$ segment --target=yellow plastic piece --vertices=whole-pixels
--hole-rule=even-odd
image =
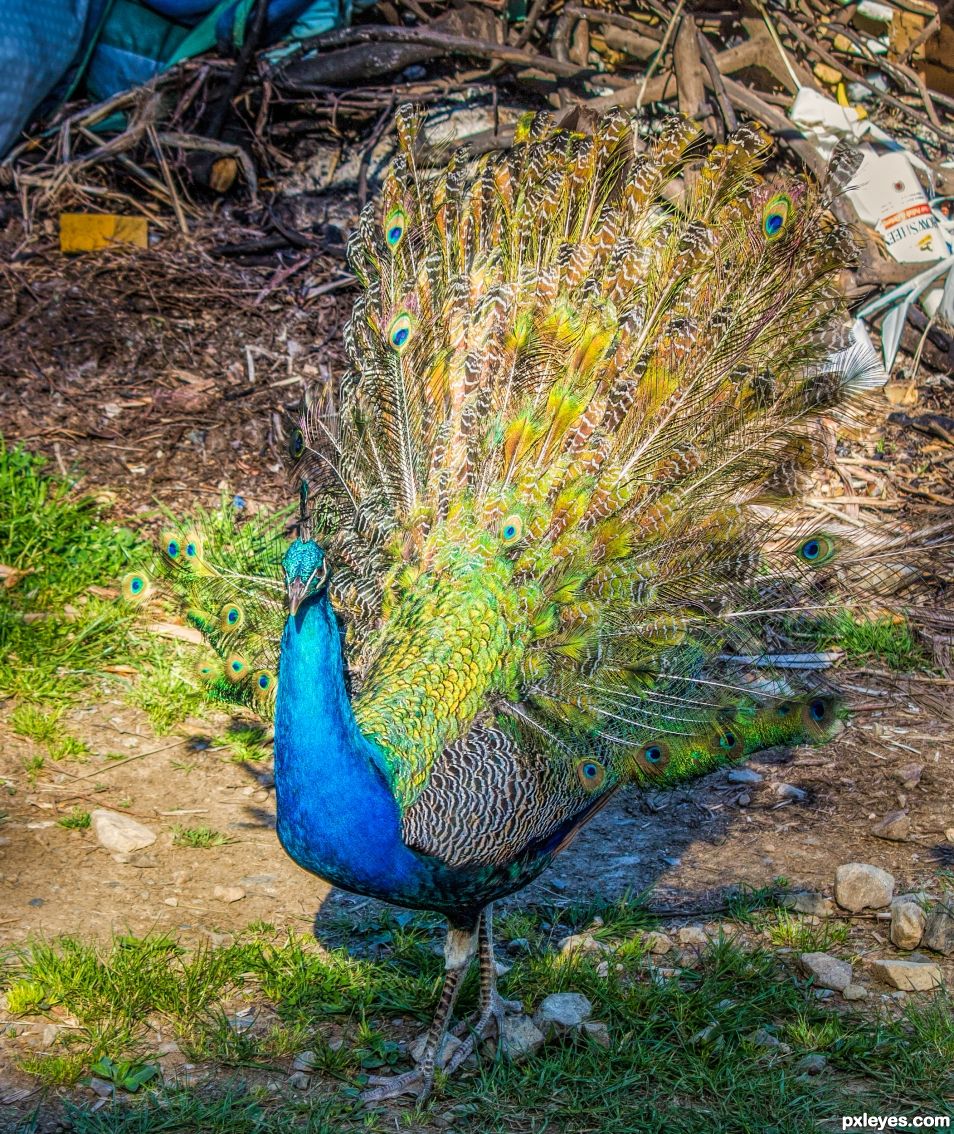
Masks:
[[[60,248],[62,253],[74,253],[96,251],[124,244],[148,248],[148,223],[144,217],[130,217],[108,214],[64,213],[60,217]]]

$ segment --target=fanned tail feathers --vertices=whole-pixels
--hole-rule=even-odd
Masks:
[[[512,149],[472,161],[456,152],[438,173],[417,167],[419,117],[404,107],[396,123],[401,146],[378,204],[365,210],[348,250],[362,290],[345,334],[351,365],[334,408],[318,399],[304,409],[290,440],[290,455],[306,511],[304,530],[328,550],[334,603],[345,621],[358,724],[387,752],[402,809],[420,795],[436,756],[478,722],[509,732],[522,746],[572,770],[576,791],[603,792],[622,780],[669,781],[773,743],[824,738],[839,716],[837,697],[802,672],[771,664],[774,631],[787,612],[829,602],[832,566],[826,533],[795,530],[779,513],[824,450],[817,419],[844,414],[846,399],[885,380],[871,350],[854,344],[836,276],[853,255],[852,239],[826,209],[852,168],[840,158],[826,185],[762,177],[767,137],[747,127],[710,151],[677,204],[667,202],[685,165],[697,156],[697,127],[675,118],[644,143],[622,113],[603,118],[591,135],[558,127],[547,114],[522,119]]]

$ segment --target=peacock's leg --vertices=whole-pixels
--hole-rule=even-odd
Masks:
[[[422,1102],[432,1089],[435,1070],[462,982],[477,951],[477,938],[478,922],[468,928],[449,927],[445,944],[445,978],[442,993],[432,1022],[427,1034],[423,1051],[416,1068],[409,1072],[396,1076],[369,1076],[369,1082],[373,1087],[362,1094],[363,1101],[375,1102],[405,1094],[415,1095]]]
[[[503,999],[497,990],[497,976],[494,950],[492,920],[492,905],[487,905],[481,916],[479,939],[480,994],[478,1016],[468,1027],[469,1034],[454,1051],[445,1068],[448,1074],[452,1073],[472,1054],[479,1043],[492,1034],[502,1035],[504,1017],[507,1012],[522,1012],[522,1002]]]

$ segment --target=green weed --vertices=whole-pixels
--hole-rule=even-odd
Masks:
[[[90,827],[91,821],[91,817],[90,812],[78,807],[74,807],[70,813],[57,820],[58,825],[68,829],[86,829]]]
[[[817,925],[811,923],[805,918],[781,909],[776,915],[775,923],[766,927],[769,940],[774,946],[790,948],[799,952],[827,951],[833,947],[843,945],[849,940],[850,928],[846,923],[827,920],[823,920]]]
[[[191,828],[177,825],[173,828],[174,838],[174,845],[185,846],[198,849],[202,849],[225,845],[232,841],[227,835],[206,826]]]
[[[848,660],[856,663],[874,659],[884,662],[889,668],[900,671],[907,671],[930,666],[930,661],[907,623],[889,618],[868,619],[856,617],[846,611],[838,611],[815,621],[811,635],[821,649],[837,647],[844,651]]]

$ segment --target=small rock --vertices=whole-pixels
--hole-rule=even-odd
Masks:
[[[97,1095],[102,1098],[107,1098],[112,1097],[115,1093],[115,1088],[113,1084],[97,1077],[91,1077],[87,1082],[89,1087]]]
[[[56,1024],[50,1023],[45,1026],[42,1033],[41,1040],[43,1047],[49,1047],[54,1043],[60,1031],[60,1027]]]
[[[609,961],[603,960],[596,966],[596,974],[601,978],[606,979],[609,975]]]
[[[867,908],[878,909],[886,907],[890,904],[894,888],[894,877],[888,872],[869,864],[854,862],[840,865],[836,870],[835,885],[835,900],[841,907],[855,913]]]
[[[937,905],[927,917],[921,944],[932,951],[947,955],[954,953],[954,898],[948,898]]]
[[[940,986],[942,982],[942,973],[940,965],[933,963],[919,963],[907,960],[898,960],[888,958],[871,961],[872,972],[877,978],[902,991],[929,991]]]
[[[904,788],[909,790],[915,787],[919,784],[923,771],[923,765],[915,763],[911,763],[898,768],[894,774]]]
[[[813,1053],[805,1056],[797,1062],[795,1070],[799,1073],[807,1074],[813,1076],[821,1073],[827,1068],[827,1060],[825,1056],[817,1053]]]
[[[700,947],[708,944],[709,939],[702,926],[694,925],[690,925],[679,928],[676,935],[679,943],[683,945]]]
[[[776,1048],[780,1046],[780,1042],[776,1036],[763,1027],[758,1029],[751,1037],[751,1042],[756,1046],[768,1048]]]
[[[513,966],[504,963],[498,960],[495,960],[494,965],[497,978],[500,978],[508,974],[512,970]]]
[[[945,838],[948,843],[954,844],[954,826],[945,830]]]
[[[913,901],[894,899],[891,904],[890,940],[899,949],[910,950],[915,948],[920,944],[926,926],[927,916],[919,904]]]
[[[607,944],[596,939],[590,933],[583,933],[568,936],[560,940],[558,944],[559,953],[564,956],[575,954],[598,954],[607,953],[612,951]]]
[[[835,913],[835,907],[833,901],[816,892],[808,891],[801,891],[783,895],[780,902],[783,907],[807,916],[819,918],[832,917]]]
[[[546,997],[534,1014],[533,1022],[548,1040],[553,1036],[563,1036],[574,1030],[579,1029],[585,1020],[589,1019],[592,1013],[592,1005],[588,998],[579,993],[567,992],[552,994]]]
[[[689,1043],[693,1045],[700,1045],[711,1042],[716,1036],[719,1026],[715,1021],[708,1025],[696,1033],[690,1038]]]
[[[129,865],[138,869],[148,869],[158,867],[159,863],[155,857],[139,852],[134,853],[116,853],[111,856],[114,861],[123,865]]]
[[[178,899],[175,897],[168,897],[163,900],[163,904],[174,908],[178,906]]]
[[[841,992],[844,999],[848,1001],[854,1001],[866,999],[868,995],[868,990],[862,985],[851,983]]]
[[[157,834],[149,828],[126,815],[104,809],[96,809],[91,814],[91,825],[94,833],[100,844],[108,850],[126,854],[145,848],[156,841]]]
[[[504,1018],[500,1046],[503,1057],[515,1062],[530,1057],[542,1047],[545,1041],[544,1035],[529,1016],[521,1014],[517,1015],[506,1014]]]
[[[663,932],[655,931],[647,931],[641,935],[641,940],[645,946],[647,953],[654,955],[664,955],[670,952],[674,946],[673,939]]]
[[[732,768],[727,774],[726,778],[728,783],[743,785],[755,785],[763,782],[764,776],[753,769],[746,767]]]
[[[241,886],[228,886],[216,885],[213,890],[213,898],[229,904],[242,900],[246,897],[246,892]]]
[[[851,964],[823,952],[810,952],[799,955],[799,964],[802,970],[814,980],[815,985],[819,988],[842,991],[850,985],[852,980],[852,968]]]
[[[588,1038],[600,1046],[608,1049],[611,1045],[611,1040],[608,1027],[603,1021],[585,1020],[582,1025],[582,1031]]]
[[[445,1037],[439,1053],[438,1064],[443,1067],[461,1044],[462,1040],[448,1033]],[[409,1053],[415,1062],[419,1062],[422,1057],[427,1039],[427,1032],[419,1035],[409,1047]]]
[[[775,793],[781,800],[804,801],[807,797],[807,792],[789,783],[777,783],[774,788]]]
[[[166,1041],[159,1044],[156,1050],[158,1056],[167,1056],[180,1054],[180,1046],[174,1041]]]
[[[302,1091],[307,1090],[310,1084],[310,1076],[302,1071],[294,1071],[288,1077],[288,1083],[293,1089]]]
[[[508,949],[515,952],[529,952],[531,947],[528,938],[514,938],[507,945]]]
[[[311,1072],[315,1067],[317,1060],[316,1052],[313,1050],[307,1050],[299,1053],[294,1056],[291,1067],[293,1071]]]
[[[751,795],[747,791],[738,796],[736,802],[741,807],[748,807],[751,803]]]
[[[911,829],[911,820],[906,810],[895,810],[886,814],[881,821],[875,824],[871,829],[871,834],[878,838],[890,841],[905,841],[909,838]]]

